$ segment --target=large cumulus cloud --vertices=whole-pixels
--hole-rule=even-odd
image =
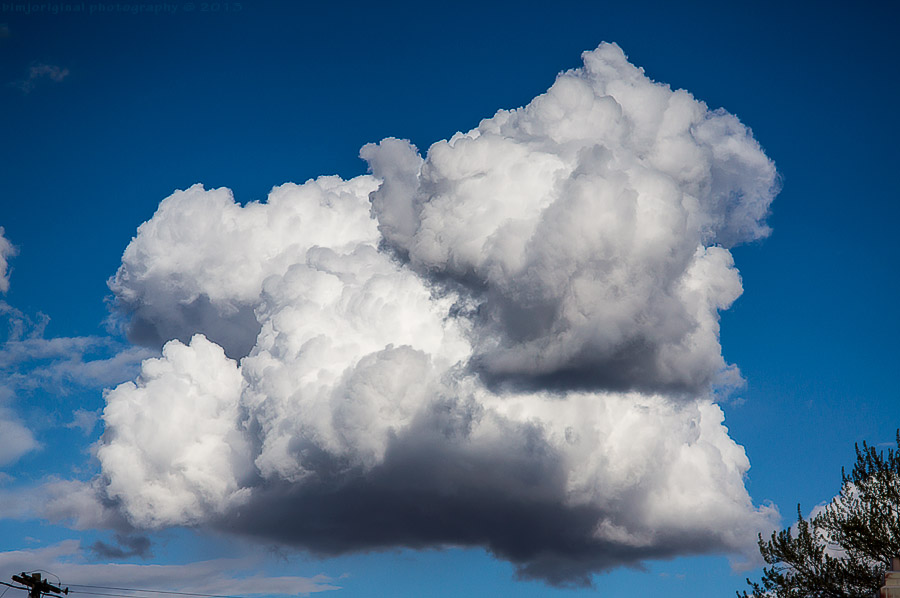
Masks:
[[[144,362],[140,377],[109,392],[100,447],[104,494],[135,527],[201,524],[327,554],[399,546],[479,545],[516,564],[521,574],[561,584],[586,582],[594,572],[651,558],[748,548],[774,514],[753,504],[742,482],[750,462],[725,429],[713,392],[740,379],[720,354],[718,317],[741,293],[741,282],[728,247],[766,236],[765,216],[775,191],[775,168],[737,118],[646,78],[614,44],[584,54],[585,68],[561,74],[549,91],[521,109],[500,112],[471,131],[434,144],[423,158],[410,143],[390,138],[361,150],[373,173],[347,181],[332,176],[274,188],[267,202],[238,206],[228,190],[193,187],[166,198],[153,218],[139,228],[111,285],[134,340],[164,346],[162,356]]]

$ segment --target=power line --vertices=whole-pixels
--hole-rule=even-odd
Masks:
[[[124,589],[127,591],[137,593],[126,594],[110,593],[75,590],[70,591],[70,594],[100,596],[120,598],[141,598],[139,592],[147,592],[162,593],[157,591],[147,590],[136,590]]]
[[[150,598],[141,594],[152,594],[195,597],[200,598],[246,598],[242,596],[230,595],[222,595],[201,593],[134,588],[78,584],[69,584],[69,588],[82,588],[106,590],[113,590],[129,592],[128,594],[89,591],[85,590],[65,590],[69,594],[77,594],[108,597],[113,598]],[[9,588],[28,590],[28,588],[16,586],[5,582],[0,581],[0,584],[7,586],[6,590],[0,595],[1,598]],[[54,595],[51,598],[63,598]]]
[[[28,589],[27,587],[17,586],[6,582],[0,581],[0,585],[1,584],[5,586],[8,586],[6,590],[5,589],[3,593],[4,595],[9,588],[25,590],[27,591]],[[1,594],[0,594],[1,597],[3,595]]]
[[[241,596],[225,595],[219,595],[174,591],[168,591],[118,587],[90,585],[74,584],[68,584],[70,588],[85,588],[126,591],[131,592],[161,594],[191,596],[205,598],[245,598]],[[124,595],[77,591],[73,591],[69,593],[90,594],[108,596],[122,596]],[[133,598],[133,594],[128,594],[126,598]]]

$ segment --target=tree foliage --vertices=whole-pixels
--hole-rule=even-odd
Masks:
[[[759,537],[759,549],[766,563],[760,583],[747,580],[751,592],[738,592],[738,598],[871,598],[881,586],[882,574],[892,557],[900,556],[900,429],[896,435],[897,449],[890,449],[885,453],[865,444],[856,446],[857,461],[851,471],[842,470],[842,484],[840,492],[825,508],[806,519],[798,508],[797,526],[773,533],[769,540]]]

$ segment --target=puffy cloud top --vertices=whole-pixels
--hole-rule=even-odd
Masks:
[[[97,451],[108,479],[107,494],[120,500],[136,525],[147,526],[196,522],[209,513],[221,512],[248,492],[239,490],[238,477],[249,470],[245,442],[237,426],[241,376],[236,363],[226,358],[223,349],[198,334],[188,347],[176,340],[165,345],[162,358],[145,360],[137,383],[124,383],[109,393],[103,416],[107,426],[106,441]],[[141,493],[132,493],[139,486]]]
[[[379,233],[363,200],[378,184],[373,177],[361,177],[345,182],[336,177],[323,177],[299,186],[290,182],[272,190],[266,203],[236,204],[229,189],[206,190],[199,184],[164,199],[153,218],[139,227],[137,236],[126,249],[119,270],[109,282],[120,308],[131,316],[129,334],[135,342],[160,345],[175,337],[186,343],[198,331],[223,346],[231,357],[244,357],[254,345],[259,328],[252,309],[258,304],[264,280],[270,275],[282,274],[292,265],[303,260],[310,247],[353,248],[360,244],[376,245]]]
[[[738,374],[727,371],[718,342],[718,310],[727,308],[742,292],[740,279],[725,248],[768,235],[764,219],[776,191],[776,170],[745,126],[724,110],[711,111],[687,92],[653,82],[627,60],[618,45],[606,44],[584,55],[585,67],[561,74],[551,88],[522,109],[500,111],[471,131],[434,144],[423,161],[413,146],[395,139],[364,147],[361,154],[384,183],[373,195],[373,207],[383,236],[421,275],[454,278],[478,304],[474,362],[492,381],[512,380],[528,384],[696,392],[725,375],[733,380]]]
[[[471,131],[434,144],[423,158],[409,142],[390,138],[360,150],[374,174],[343,181],[335,176],[274,188],[267,202],[238,206],[227,189],[205,190],[199,185],[166,198],[125,251],[120,269],[109,283],[137,341],[164,346],[161,357],[145,361],[139,379],[108,392],[100,448],[104,494],[134,526],[205,525],[329,554],[398,546],[480,545],[517,565],[521,574],[559,584],[584,583],[598,570],[687,553],[752,550],[757,532],[771,525],[773,510],[754,506],[742,482],[750,462],[730,437],[710,390],[740,377],[720,356],[718,317],[742,292],[729,247],[767,235],[764,217],[775,192],[775,168],[737,118],[646,78],[614,44],[584,54],[584,68],[561,74],[549,91],[519,110],[501,111]]]

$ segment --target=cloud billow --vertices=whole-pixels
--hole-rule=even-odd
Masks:
[[[728,308],[743,290],[727,247],[766,236],[769,231],[763,220],[776,190],[776,171],[746,127],[726,111],[711,111],[687,92],[651,82],[612,44],[584,54],[585,68],[561,74],[549,91],[519,110],[502,110],[470,132],[432,145],[424,161],[406,141],[390,140],[363,148],[362,155],[384,183],[373,195],[373,208],[385,239],[422,275],[454,277],[478,304],[474,362],[491,380],[529,382],[537,385],[700,392],[728,372],[718,340],[718,310]]]
[[[741,379],[720,353],[718,317],[743,290],[728,247],[768,235],[764,219],[776,190],[776,169],[737,118],[648,79],[612,44],[584,54],[586,67],[561,74],[549,91],[521,109],[500,112],[471,131],[434,144],[423,158],[407,141],[388,139],[361,149],[373,173],[346,181],[333,176],[274,188],[267,202],[238,206],[227,189],[206,190],[198,185],[168,197],[127,248],[111,285],[134,340],[164,346],[161,357],[145,360],[139,378],[107,392],[104,436],[96,452],[102,466],[103,493],[137,529],[176,525],[206,526],[329,554],[394,547],[481,546],[516,565],[520,574],[561,585],[587,583],[593,573],[657,557],[751,549],[757,532],[772,524],[774,509],[754,506],[742,482],[750,462],[730,437],[712,393]]]

